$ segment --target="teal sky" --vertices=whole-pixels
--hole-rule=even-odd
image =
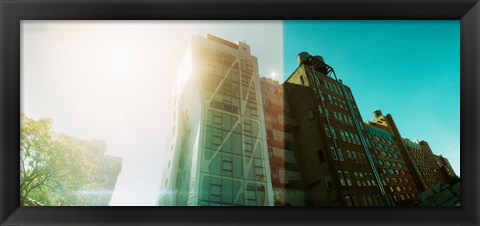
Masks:
[[[284,80],[298,67],[296,57],[299,52],[306,51],[313,55],[322,55],[327,64],[333,67],[338,77],[352,89],[364,121],[372,121],[372,111],[379,109],[385,114],[391,113],[403,137],[427,141],[435,154],[441,154],[448,158],[457,174],[460,174],[460,21],[441,21],[283,21]]]

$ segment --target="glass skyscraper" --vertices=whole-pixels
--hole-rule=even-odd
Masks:
[[[173,120],[170,145],[168,149],[166,168],[161,182],[162,192],[158,205],[190,206],[241,205],[264,206],[273,205],[272,186],[266,139],[266,134],[262,104],[257,58],[250,54],[250,47],[245,42],[233,43],[208,34],[207,38],[193,35],[191,44],[182,63],[174,93]]]

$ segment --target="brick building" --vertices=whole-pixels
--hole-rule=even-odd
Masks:
[[[407,167],[408,171],[412,176],[419,192],[425,191],[434,185],[440,183],[440,168],[436,162],[433,152],[426,141],[413,141],[407,138],[403,138],[400,133],[393,118],[390,114],[384,115],[379,111],[375,115],[374,123],[381,125],[391,134],[392,134],[397,142],[398,147]]]
[[[283,86],[274,80],[266,78],[261,78],[260,82],[262,93],[268,149],[275,206],[301,206],[305,205],[303,192],[301,184],[301,175],[297,163],[294,140],[292,133],[298,125],[295,119],[290,116],[290,107],[284,100]]]
[[[283,84],[285,91],[284,99],[290,105],[291,115],[299,122],[294,134],[298,163],[302,176],[307,205],[319,205],[378,206],[393,205],[393,201],[388,191],[385,190],[373,161],[368,153],[368,148],[364,138],[367,134],[360,114],[351,90],[336,78],[333,68],[326,64],[320,56],[312,56],[304,52],[298,55],[299,66]]]
[[[405,160],[399,149],[397,140],[382,123],[378,123],[382,120],[383,114],[378,110],[374,112],[375,122],[369,122],[365,124],[366,129],[368,133],[368,137],[367,144],[370,149],[370,153],[373,159],[381,176],[384,187],[391,192],[397,205],[414,205],[416,202],[416,197],[419,193],[412,175],[405,162]]]

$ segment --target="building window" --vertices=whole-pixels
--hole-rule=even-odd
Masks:
[[[223,160],[222,163],[222,175],[228,176],[232,176],[233,168],[233,166],[232,161],[228,160]]]
[[[359,173],[359,174],[361,182],[362,182],[363,186],[367,186],[367,184],[364,179],[364,176],[362,172]]]
[[[326,135],[327,137],[331,137],[330,132],[327,125],[325,124],[324,126]]]
[[[338,139],[337,138],[335,131],[333,127],[330,127],[332,136],[334,139]]]
[[[344,133],[341,129],[340,132],[340,133],[342,140],[342,141],[346,141]]]
[[[343,154],[340,148],[337,148],[338,155],[338,159],[341,161],[345,161],[344,160]]]
[[[338,177],[339,175],[341,185],[344,186],[346,185],[345,182],[343,175],[341,171],[338,171]]]
[[[222,136],[213,135],[213,137],[212,141],[215,146],[214,147],[218,146],[220,145],[222,140],[221,137]]]
[[[326,176],[324,177],[327,189],[329,190],[333,189],[333,183],[331,177],[331,175],[330,174],[326,174],[328,175],[324,175]]]
[[[211,184],[210,187],[210,194],[216,196],[220,196],[221,194],[221,185]]]
[[[352,143],[356,144],[354,136],[352,133],[349,133],[352,141]]]
[[[336,152],[334,148],[335,147],[330,147],[330,148],[332,155],[332,156],[334,160],[338,160]]]
[[[346,181],[349,186],[352,186],[352,183],[348,172],[345,171],[345,177]]]
[[[354,177],[356,181],[357,185],[358,186],[362,186],[362,185],[358,177],[358,173],[356,172],[354,172]]]
[[[360,144],[360,140],[358,136],[359,135],[355,135],[355,138],[358,144],[360,145],[361,143]]]
[[[345,131],[346,140],[350,143],[351,143],[351,139],[347,131]]]
[[[347,155],[348,159],[350,159],[351,161],[352,157],[351,152],[348,150],[346,150]]]

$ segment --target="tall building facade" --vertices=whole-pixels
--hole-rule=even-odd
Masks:
[[[298,167],[293,134],[298,125],[296,120],[290,116],[291,112],[288,103],[284,101],[284,87],[274,80],[263,77],[260,80],[264,110],[265,122],[269,159],[271,171],[271,175],[275,206],[304,206],[305,204],[300,172]]]
[[[367,145],[370,149],[370,153],[377,166],[379,172],[385,189],[390,191],[395,201],[396,205],[414,205],[417,203],[416,198],[419,192],[412,175],[405,162],[405,160],[399,149],[397,140],[382,123],[383,117],[382,112],[378,110],[374,112],[374,122],[365,123],[365,127],[368,133]]]
[[[391,195],[383,187],[379,173],[369,153],[365,139],[367,132],[350,88],[337,79],[332,67],[326,64],[320,56],[311,56],[303,51],[297,58],[300,65],[284,83],[286,100],[289,104],[294,118],[299,122],[294,134],[297,155],[304,186],[304,190],[306,198],[306,205],[322,205],[333,206],[337,205],[360,206],[379,206],[394,205]]]
[[[161,183],[163,194],[159,201],[159,205],[192,206],[237,205],[270,206],[274,204],[269,159],[266,138],[266,133],[258,68],[257,58],[250,53],[250,46],[243,42],[233,43],[211,35],[206,37],[194,36],[181,68],[174,94],[172,138],[168,153],[164,178]]]
[[[393,118],[390,114],[384,115],[381,112],[376,115],[373,123],[383,126],[394,136],[401,154],[403,157],[408,170],[412,176],[419,192],[422,192],[430,188],[434,185],[440,183],[440,173],[433,153],[426,141],[413,141],[407,138],[402,137],[396,124]]]

